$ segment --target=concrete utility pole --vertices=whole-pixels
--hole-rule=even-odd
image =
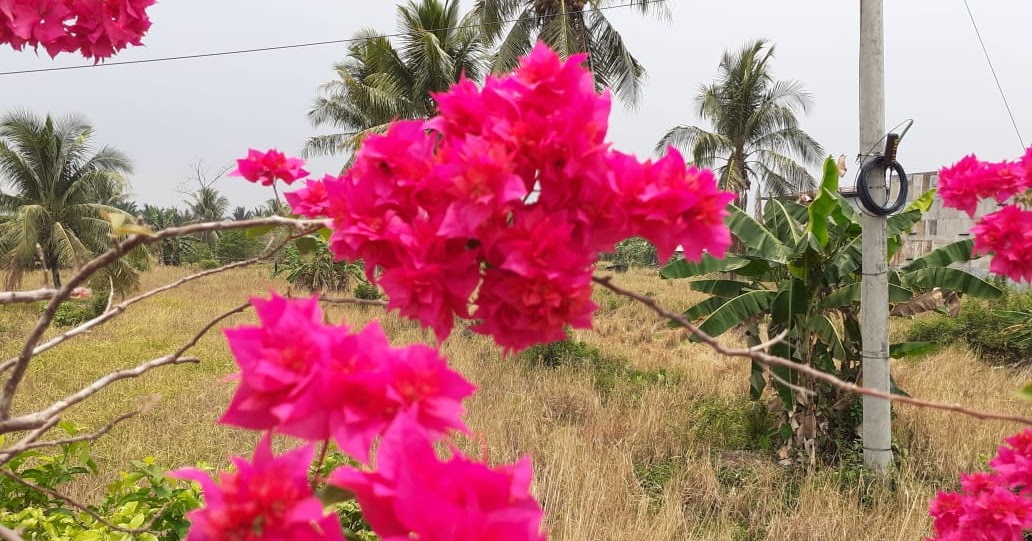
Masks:
[[[862,271],[860,319],[862,339],[862,370],[863,386],[885,392],[890,390],[888,346],[888,273],[886,234],[886,217],[862,214]],[[860,138],[859,142],[864,161],[871,159],[866,153],[880,152],[885,146],[880,142],[884,134],[884,55],[883,32],[883,0],[860,0],[860,60],[859,64]],[[892,462],[890,418],[891,410],[890,401],[864,395],[862,437],[865,467],[884,474]],[[875,200],[883,204],[888,198],[887,183],[875,180],[870,188]],[[875,178],[885,178],[883,173]]]

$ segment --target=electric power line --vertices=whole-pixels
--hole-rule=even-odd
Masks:
[[[1022,149],[1025,150],[1025,145],[1013,113],[1008,101],[1005,93],[989,55],[986,47],[969,5],[968,0],[963,0],[964,4],[985,57],[997,86],[1005,107]]]
[[[197,59],[244,54],[311,47],[325,45],[349,43],[377,39],[402,37],[417,34],[413,32],[400,32],[395,33],[344,39],[301,43],[295,44],[223,51],[135,60],[119,61],[105,63],[32,69],[0,72],[0,76],[4,76],[105,67],[131,65],[183,60]],[[635,2],[571,11],[549,15],[524,17],[520,18],[481,23],[454,26],[425,30],[432,33],[436,32],[474,28],[492,25],[501,25],[542,18],[555,17],[577,13],[586,13],[590,11],[599,11],[633,7],[642,7],[654,4],[664,3],[669,0],[642,0]]]

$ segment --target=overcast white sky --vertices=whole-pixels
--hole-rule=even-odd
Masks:
[[[117,146],[129,154],[136,166],[133,183],[136,200],[162,205],[182,204],[177,188],[191,175],[192,164],[201,159],[214,169],[244,155],[248,146],[297,152],[307,137],[315,133],[305,117],[318,85],[332,78],[331,65],[343,57],[344,44],[214,58],[18,75],[0,76],[0,112],[18,108],[58,115],[79,112],[95,124],[97,142]],[[775,76],[805,81],[816,103],[802,126],[832,154],[849,156],[851,171],[858,144],[858,2],[818,0],[667,0],[673,13],[670,21],[645,20],[632,10],[616,9],[607,13],[650,74],[642,105],[634,112],[615,105],[609,136],[618,148],[647,155],[663,132],[673,125],[698,123],[691,101],[699,85],[713,79],[722,51],[760,37],[776,42]],[[961,0],[886,1],[886,123],[888,128],[909,117],[916,121],[900,149],[900,161],[911,172],[935,169],[970,152],[995,160],[1019,156],[1021,150]],[[142,47],[121,52],[114,60],[119,61],[347,38],[364,26],[391,33],[395,28],[395,2],[342,0],[164,0],[150,10],[153,26]],[[1027,54],[1032,3],[1024,0],[969,0],[1026,142],[1032,137],[1032,75]],[[0,49],[0,72],[81,64],[83,59],[65,55],[57,59]],[[235,205],[253,206],[272,196],[271,192],[238,179],[225,179],[218,184]],[[313,160],[310,169],[317,174],[339,170],[342,158]]]

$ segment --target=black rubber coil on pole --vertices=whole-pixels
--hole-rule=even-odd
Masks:
[[[866,211],[877,216],[887,216],[897,212],[903,208],[908,194],[908,183],[905,171],[899,163],[890,157],[882,155],[871,158],[864,163],[859,172],[856,187],[858,196],[861,204]],[[869,179],[885,174],[886,170],[895,173],[899,183],[898,195],[891,205],[882,205],[875,201],[870,191]]]

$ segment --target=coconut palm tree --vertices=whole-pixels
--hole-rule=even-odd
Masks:
[[[620,0],[476,0],[470,16],[480,25],[484,41],[498,48],[491,59],[491,68],[493,73],[506,73],[518,66],[519,58],[529,52],[537,41],[543,41],[564,58],[572,54],[586,52],[589,56],[587,65],[594,74],[597,86],[611,88],[617,97],[630,106],[636,104],[640,97],[646,70],[632,54],[607,16],[607,9],[624,4],[645,16],[668,17],[669,11],[665,3],[652,0],[634,0],[627,2]]]
[[[411,0],[397,9],[398,37],[397,44],[368,28],[358,33],[349,48],[345,60],[335,65],[336,79],[324,84],[308,116],[315,127],[330,126],[340,132],[309,138],[303,150],[303,156],[328,155],[357,149],[363,137],[369,133],[382,133],[389,122],[396,119],[425,118],[436,114],[436,105],[430,93],[446,90],[464,74],[469,79],[480,80],[486,69],[487,51],[476,28],[462,17],[458,0]]]
[[[254,218],[255,214],[250,210],[242,206],[238,206],[233,209],[232,216],[232,220],[237,221],[242,221]]]
[[[737,193],[736,206],[746,210],[751,186],[758,183],[760,196],[781,196],[815,188],[815,179],[806,169],[805,165],[820,165],[824,152],[823,148],[799,127],[797,114],[807,112],[811,99],[801,82],[775,79],[769,69],[775,48],[762,39],[748,44],[736,52],[725,52],[720,63],[717,79],[712,84],[702,86],[696,100],[698,115],[712,126],[712,132],[696,126],[677,126],[667,132],[656,147],[658,153],[672,145],[686,152],[696,166],[716,169],[721,187]]]
[[[101,213],[123,213],[108,203],[123,199],[127,184],[125,175],[131,172],[131,161],[120,151],[106,146],[95,151],[91,145],[93,128],[81,118],[74,116],[56,120],[48,116],[41,118],[26,112],[14,112],[0,118],[0,187],[10,191],[0,194],[0,209],[6,216],[0,219],[0,266],[5,274],[5,287],[18,287],[24,272],[35,268],[37,258],[49,273],[55,287],[61,285],[61,269],[79,265],[109,246],[112,227]],[[124,281],[115,286],[122,291],[133,286],[137,275],[120,259],[108,274]]]
[[[186,225],[191,218],[188,212],[182,211],[175,207],[162,208],[146,204],[143,208],[141,214],[145,223],[155,231]],[[156,254],[162,265],[180,265],[185,252],[191,252],[191,242],[197,239],[185,237],[174,236],[163,239],[156,247]]]
[[[226,217],[230,203],[227,197],[223,195],[213,186],[215,180],[208,182],[199,177],[199,188],[190,195],[187,204],[190,212],[195,223],[223,221]],[[219,233],[215,231],[206,231],[201,233],[201,237],[210,249],[214,250]]]

